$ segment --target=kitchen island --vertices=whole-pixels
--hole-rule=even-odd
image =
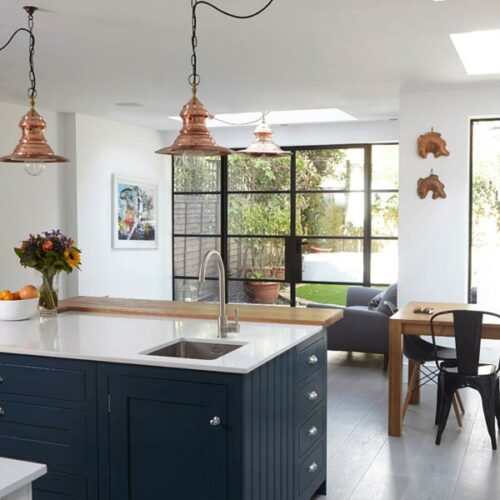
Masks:
[[[49,473],[34,484],[34,498],[190,499],[308,499],[316,492],[324,492],[326,476],[326,344],[323,326],[254,323],[242,322],[240,333],[217,340],[217,321],[173,318],[143,317],[66,312],[54,320],[0,323],[0,403],[5,412],[0,421],[0,455],[47,463]],[[162,356],[179,340],[205,346],[213,344],[230,352],[214,359],[196,359]],[[333,322],[341,318],[341,312],[331,311]]]

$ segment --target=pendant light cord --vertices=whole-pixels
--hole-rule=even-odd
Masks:
[[[27,9],[29,8],[25,8],[28,14],[28,28],[20,28],[14,31],[8,40],[4,45],[0,46],[0,51],[1,51],[8,47],[18,33],[23,32],[28,33],[29,37],[29,71],[30,87],[27,92],[29,97],[31,101],[32,106],[34,105],[34,101],[37,95],[36,86],[36,78],[34,66],[35,38],[33,31],[33,11]]]
[[[235,19],[249,19],[257,16],[263,12],[272,4],[274,0],[269,0],[262,8],[257,11],[247,15],[238,15],[224,10],[205,0],[191,0],[192,18],[192,35],[191,39],[192,51],[191,61],[192,69],[192,73],[189,77],[189,82],[192,87],[193,95],[196,95],[197,86],[200,82],[200,77],[197,71],[197,52],[196,52],[198,40],[197,39],[197,21],[196,10],[198,6],[203,5],[209,6],[216,11],[222,14]],[[256,123],[254,122],[249,122],[248,124]],[[222,122],[224,120],[218,120]]]

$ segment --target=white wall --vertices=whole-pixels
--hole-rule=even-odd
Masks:
[[[59,228],[65,232],[67,224],[65,206],[65,183],[67,164],[48,165],[45,172],[41,176],[31,177],[25,173],[23,165],[0,163],[0,211],[1,225],[0,248],[0,289],[18,290],[23,284],[34,283],[34,271],[30,269],[23,269],[13,251],[14,246],[16,246],[31,233]],[[18,124],[21,118],[28,110],[28,106],[19,106],[0,102],[0,157],[10,154],[20,139],[21,133]],[[46,138],[56,153],[64,155],[64,146],[60,132],[62,128],[62,117],[57,113],[39,109],[47,123]]]
[[[164,299],[171,299],[171,247],[170,158],[153,153],[165,145],[163,136],[160,132],[99,118],[77,114],[75,121],[76,155],[77,241],[83,252],[83,270],[79,277],[79,294],[83,295]],[[142,250],[116,250],[111,247],[111,198],[113,173],[159,182],[158,249]]]
[[[436,92],[402,93],[400,104],[400,231],[399,302],[404,303],[410,300],[428,300],[465,302],[467,298],[468,264],[469,172],[469,143],[470,119],[487,116],[500,116],[500,88],[482,89],[446,90]],[[442,134],[447,143],[450,156],[436,159],[431,155],[425,160],[417,156],[417,137],[432,127]],[[428,175],[431,167],[445,184],[448,197],[444,200],[420,199],[416,193],[417,180]]]
[[[274,139],[279,146],[333,145],[342,144],[388,142],[397,142],[399,138],[399,126],[398,121],[387,121],[344,122],[339,123],[293,125],[285,126],[273,125]],[[212,134],[219,144],[234,148],[247,147],[254,139],[253,131],[256,126],[246,127],[220,127],[211,129]],[[172,142],[176,136],[178,132],[169,132],[167,142]]]

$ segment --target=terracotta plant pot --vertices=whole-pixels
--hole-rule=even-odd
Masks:
[[[285,267],[283,266],[279,266],[281,267],[274,267],[273,270],[273,275],[275,279],[284,280],[285,278]]]
[[[267,304],[274,304],[279,297],[280,283],[260,281],[253,282],[248,282],[248,286],[252,291],[255,297],[255,299],[258,303]]]
[[[323,247],[311,246],[310,245],[310,249],[311,253],[331,253],[332,249],[332,248]]]

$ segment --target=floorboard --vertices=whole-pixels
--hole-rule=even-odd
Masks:
[[[405,419],[402,439],[387,436],[387,372],[382,371],[382,357],[375,355],[336,353],[330,352],[328,356],[328,403],[327,496],[316,496],[314,500],[435,500],[476,500],[500,498],[500,457],[492,449],[485,425],[479,395],[471,389],[460,390],[466,411],[463,417],[463,427],[459,428],[452,412],[439,447],[435,445],[436,428],[434,422],[436,386],[431,383],[421,388],[421,405],[410,405]],[[498,359],[497,351],[492,348],[490,355]]]

